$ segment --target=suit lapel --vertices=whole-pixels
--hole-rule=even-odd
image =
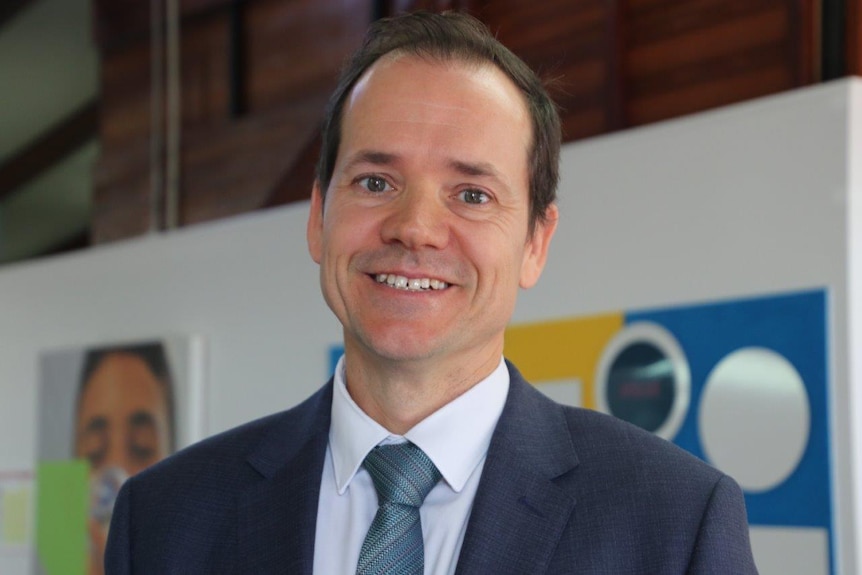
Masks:
[[[575,499],[555,483],[578,464],[562,408],[546,398],[526,382],[510,363],[510,389],[503,412],[493,435],[459,558],[456,574],[486,572],[500,575],[520,573],[543,574],[575,506]]]
[[[267,435],[247,460],[260,477],[240,498],[238,513],[239,517],[239,562],[245,573],[288,573],[300,575],[311,575],[313,570],[314,540],[321,476],[327,444],[331,409],[332,381],[323,389],[297,408]]]

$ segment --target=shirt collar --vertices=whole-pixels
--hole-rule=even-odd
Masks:
[[[420,447],[434,463],[444,479],[454,491],[460,492],[475,469],[485,456],[495,427],[504,406],[509,386],[509,374],[502,357],[497,367],[490,375],[410,429],[403,437],[392,434],[361,410],[347,392],[344,373],[344,356],[341,356],[335,370],[331,425],[329,439],[335,475],[337,492],[343,494],[369,451],[379,444],[408,440]]]

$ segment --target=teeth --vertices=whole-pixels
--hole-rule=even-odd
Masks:
[[[446,282],[435,279],[427,278],[410,278],[393,274],[378,274],[374,277],[378,283],[384,283],[395,288],[410,291],[437,290],[447,289],[448,285]]]

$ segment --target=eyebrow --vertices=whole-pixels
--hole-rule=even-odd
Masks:
[[[85,433],[103,432],[108,428],[108,423],[107,418],[98,416],[89,420],[86,425],[84,429]]]
[[[137,411],[129,416],[129,422],[132,427],[140,428],[143,427],[156,427],[155,420],[152,414],[142,411]]]
[[[499,173],[492,164],[485,162],[479,162],[473,163],[455,160],[449,161],[449,166],[456,171],[465,175],[480,177],[491,177],[502,181],[502,179]]]
[[[469,162],[453,159],[448,162],[448,166],[455,171],[468,176],[491,177],[502,180],[500,173],[493,165],[487,162]],[[372,150],[363,150],[358,152],[349,159],[346,166],[351,167],[357,164],[366,163],[377,165],[390,165],[395,163],[400,159],[397,154]]]
[[[456,160],[451,160],[448,165],[455,171],[465,176],[489,179],[494,181],[499,190],[504,190],[508,193],[512,193],[513,189],[510,182],[493,164],[486,162],[468,162]]]
[[[358,164],[389,165],[395,164],[399,157],[395,154],[385,152],[370,150],[363,150],[358,152],[350,158],[346,164],[346,168],[350,168]]]

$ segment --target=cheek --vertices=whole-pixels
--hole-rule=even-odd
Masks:
[[[324,228],[325,234],[331,238],[342,237],[349,237],[366,234],[369,230],[377,226],[376,217],[374,210],[353,205],[334,206],[328,211],[325,219]]]
[[[520,277],[520,272],[524,256],[523,246],[518,242],[513,242],[511,236],[497,238],[497,241],[489,241],[476,244],[468,254],[478,271],[481,282],[483,274],[487,280],[494,283],[496,289],[507,290],[511,283],[516,290]]]
[[[333,211],[332,217],[328,218],[324,228],[323,239],[323,260],[321,264],[321,273],[329,276],[344,273],[355,255],[367,251],[378,248],[380,244],[379,240],[380,236],[378,223],[367,214],[343,211],[339,212]]]
[[[171,431],[173,428],[173,423],[166,412],[162,412],[158,418],[158,435],[159,441],[158,450],[158,459],[161,459],[171,454]],[[174,445],[175,449],[178,446]]]
[[[352,222],[342,214],[335,210],[331,210],[328,214],[323,227],[323,254],[324,258],[328,258],[330,263],[345,251],[351,244],[351,237],[355,234],[358,227],[358,218]]]

